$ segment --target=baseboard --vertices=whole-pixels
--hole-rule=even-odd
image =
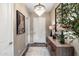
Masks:
[[[21,56],[22,56],[26,49],[27,48],[25,48],[20,55]]]
[[[26,52],[27,53],[29,46],[29,45],[28,43],[26,47],[21,55],[21,56],[25,56]]]

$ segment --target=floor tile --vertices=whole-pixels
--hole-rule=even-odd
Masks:
[[[47,48],[45,47],[29,47],[29,48],[26,54],[24,55],[27,56],[50,56],[50,54]]]

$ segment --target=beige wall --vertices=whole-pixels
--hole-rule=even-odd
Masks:
[[[52,25],[55,24],[55,9],[58,5],[58,3],[54,3],[54,7],[53,5],[52,9],[50,13],[51,21]]]
[[[66,41],[66,43],[70,44],[74,47],[75,51],[75,55],[78,55],[79,57],[79,40],[77,39],[73,40],[73,42],[72,43],[68,43],[72,40],[68,39],[64,41]],[[50,13],[52,25],[55,24],[55,8],[56,8],[58,4],[54,4],[54,6],[51,11]]]
[[[26,37],[27,32],[23,34],[17,35],[16,34],[16,10],[20,11],[24,16],[25,14],[25,20],[26,22],[26,18],[29,17],[29,14],[25,4],[20,4],[22,3],[18,4],[20,3],[14,5],[15,7],[15,12],[14,10],[15,14],[14,18],[15,16],[14,27],[14,31],[15,33],[14,38],[15,36],[14,41],[14,55],[22,55],[22,54],[25,49],[28,42],[27,35]]]
[[[50,24],[51,26],[51,21],[50,14],[48,13],[45,14],[46,20],[46,37],[49,36],[51,31],[49,29]]]

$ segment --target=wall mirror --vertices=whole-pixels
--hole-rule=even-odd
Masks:
[[[72,31],[74,35],[75,35],[79,36],[79,3],[61,3],[56,7],[55,12],[55,32],[58,31],[57,26],[59,23],[61,27],[65,29],[67,29],[67,31]]]

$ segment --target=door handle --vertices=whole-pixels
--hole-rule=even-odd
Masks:
[[[12,42],[9,42],[9,45],[12,45]]]

